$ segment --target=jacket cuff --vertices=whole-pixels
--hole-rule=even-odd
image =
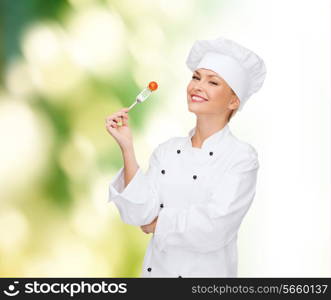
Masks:
[[[147,194],[145,190],[149,189],[148,180],[141,167],[139,167],[127,186],[125,188],[124,175],[124,167],[122,167],[115,176],[114,180],[110,182],[109,189],[109,193],[108,202],[112,201],[116,203],[116,202],[126,200],[134,204],[144,204],[148,200],[146,197]]]

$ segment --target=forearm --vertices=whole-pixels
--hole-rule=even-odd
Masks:
[[[132,178],[133,178],[137,171],[139,167],[138,163],[137,163],[133,146],[128,149],[124,149],[123,148],[122,153],[124,164],[124,177],[125,187],[129,184]]]

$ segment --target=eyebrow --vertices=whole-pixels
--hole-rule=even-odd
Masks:
[[[212,75],[207,75],[207,77],[215,77],[219,79],[221,79],[216,75],[214,75],[210,74]],[[202,75],[197,71],[193,71],[196,73],[200,76]]]

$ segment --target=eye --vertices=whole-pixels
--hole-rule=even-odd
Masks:
[[[197,76],[193,75],[192,78],[193,79],[199,79]]]
[[[218,85],[218,83],[210,81],[210,83],[214,85]]]

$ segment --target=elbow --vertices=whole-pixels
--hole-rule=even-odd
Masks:
[[[141,220],[136,218],[132,218],[127,216],[123,217],[123,215],[121,218],[123,222],[129,225],[137,226],[141,226],[143,225]]]
[[[143,218],[132,217],[126,216],[122,216],[121,218],[123,222],[129,225],[137,226],[141,226],[149,224],[155,219],[151,218],[153,219],[147,218],[149,219]]]
[[[120,211],[120,215],[123,222],[129,225],[140,226],[141,226],[152,223],[152,222],[158,214],[157,215],[157,211],[153,211],[147,212],[143,211],[140,213],[139,214],[139,210],[134,211],[129,213],[128,212],[124,213],[125,212]]]
[[[143,222],[141,218],[137,213],[133,214],[130,214],[121,210],[119,210],[120,216],[122,221],[126,224],[131,225],[138,226],[142,225],[141,223]]]
[[[158,208],[158,201],[154,198],[150,199],[150,200],[143,203],[135,203],[131,202],[124,198],[122,198],[118,201],[114,201],[117,207],[121,218],[123,222],[130,225],[139,226],[143,225],[150,224],[158,214],[159,209]]]

